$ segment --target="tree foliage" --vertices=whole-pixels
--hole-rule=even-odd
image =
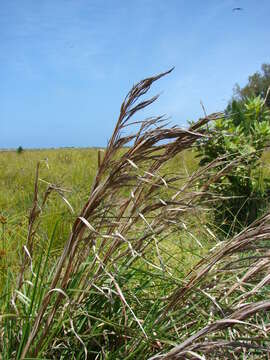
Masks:
[[[248,84],[241,88],[237,83],[234,89],[234,100],[245,102],[249,98],[255,97],[259,96],[264,99],[266,98],[266,104],[270,109],[270,93],[267,97],[267,92],[270,85],[270,64],[264,63],[261,67],[261,72],[256,72],[248,78]]]
[[[16,150],[17,153],[20,154],[24,151],[23,147],[21,146],[19,146]]]

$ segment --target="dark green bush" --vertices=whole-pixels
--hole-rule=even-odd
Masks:
[[[18,154],[21,154],[24,150],[22,146],[19,146],[16,151]]]

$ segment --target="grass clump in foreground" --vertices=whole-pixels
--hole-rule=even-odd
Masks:
[[[143,80],[133,87],[123,102],[115,129],[99,164],[90,192],[80,212],[75,209],[68,237],[58,230],[63,220],[61,216],[55,216],[54,226],[47,231],[42,225],[43,217],[50,205],[50,199],[56,193],[71,207],[63,188],[48,182],[47,188],[40,189],[40,165],[37,166],[33,204],[28,221],[28,230],[24,237],[23,252],[17,273],[6,268],[5,280],[1,295],[0,351],[3,359],[174,359],[229,358],[236,357],[259,359],[269,356],[268,338],[269,328],[269,264],[270,214],[266,215],[232,238],[224,242],[220,241],[204,222],[218,195],[209,191],[209,186],[199,189],[197,184],[210,184],[217,181],[211,170],[218,166],[219,174],[228,169],[228,159],[222,156],[191,174],[169,172],[167,163],[186,150],[192,148],[198,139],[216,136],[207,132],[206,124],[224,115],[219,113],[198,121],[187,130],[167,127],[162,118],[153,118],[140,122],[140,130],[134,134],[121,135],[134,124],[134,115],[157,99],[141,100],[152,84],[167,73]],[[59,257],[53,252],[55,242],[60,243],[59,238],[66,242]],[[197,256],[201,260],[193,266],[195,260],[186,261]],[[233,161],[231,169],[238,165],[240,158]],[[4,218],[2,236],[6,236]],[[130,147],[123,152],[123,147],[131,143]]]

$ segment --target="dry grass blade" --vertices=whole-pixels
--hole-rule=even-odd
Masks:
[[[199,290],[215,304],[215,309],[211,309],[212,314],[218,316],[219,320],[211,322],[164,355],[158,355],[152,359],[185,359],[189,351],[199,351],[200,355],[208,353],[218,345],[210,335],[216,333],[223,333],[224,340],[226,330],[241,325],[243,328],[237,330],[231,341],[224,345],[224,350],[227,346],[232,352],[235,346],[238,349],[255,349],[254,351],[270,352],[270,348],[264,345],[264,340],[269,334],[269,328],[267,324],[270,318],[266,316],[266,312],[270,310],[270,300],[256,301],[258,299],[265,298],[270,275],[270,261],[268,248],[270,237],[270,214],[268,213],[230,240],[222,244],[215,250],[210,252],[208,257],[202,260],[189,274],[186,285],[176,290],[171,297],[166,309],[158,321],[165,321],[167,314],[181,306],[186,306]],[[249,343],[242,342],[241,336],[245,331],[249,332]],[[203,337],[209,341],[209,347],[206,341],[198,344],[198,340]],[[217,352],[213,352],[210,358],[218,357]],[[252,318],[250,323],[243,322],[248,318]],[[252,290],[247,291],[248,287]]]
[[[179,345],[175,347],[170,351],[162,357],[158,358],[166,360],[180,358],[186,354],[186,352],[191,351],[194,347],[194,345],[199,338],[208,336],[210,334],[238,324],[250,325],[243,322],[245,319],[250,317],[260,311],[266,311],[270,310],[270,301],[262,301],[262,302],[251,304],[244,307],[236,311],[228,318],[223,319],[209,325],[205,327]],[[199,344],[196,347],[197,352],[199,349]],[[270,352],[270,348],[266,350]],[[155,360],[155,357],[151,358]]]
[[[38,162],[36,168],[34,187],[34,192],[33,203],[28,219],[28,230],[26,243],[23,247],[24,250],[23,253],[24,254],[17,281],[17,290],[21,289],[24,279],[25,271],[26,273],[29,263],[33,274],[32,267],[32,262],[34,243],[34,239],[38,229],[39,225],[38,220],[47,201],[50,195],[53,191],[57,192],[73,212],[73,209],[63,194],[64,190],[57,186],[46,182],[49,185],[44,193],[40,205],[38,201],[39,185],[39,178],[40,162]],[[14,294],[13,303],[17,302],[16,301],[16,291]]]
[[[256,222],[229,241],[223,244],[219,249],[214,252],[210,253],[208,257],[200,262],[191,273],[195,274],[190,279],[186,286],[178,290],[172,295],[170,304],[168,305],[168,309],[173,307],[184,299],[192,288],[206,276],[208,275],[211,270],[215,271],[215,267],[222,261],[224,267],[225,260],[227,268],[231,261],[230,259],[240,252],[246,251],[250,249],[256,252],[260,251],[260,243],[270,238],[270,226],[269,228],[270,215],[266,214],[263,218]],[[258,265],[256,262],[252,267],[247,269],[247,274],[255,275]],[[264,266],[269,263],[269,258],[266,259],[258,261],[264,265]],[[233,289],[238,288],[235,284]],[[229,293],[231,295],[232,288]]]

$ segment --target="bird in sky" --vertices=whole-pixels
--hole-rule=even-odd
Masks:
[[[244,10],[244,9],[240,7],[236,7],[231,10],[233,11],[240,11]]]

